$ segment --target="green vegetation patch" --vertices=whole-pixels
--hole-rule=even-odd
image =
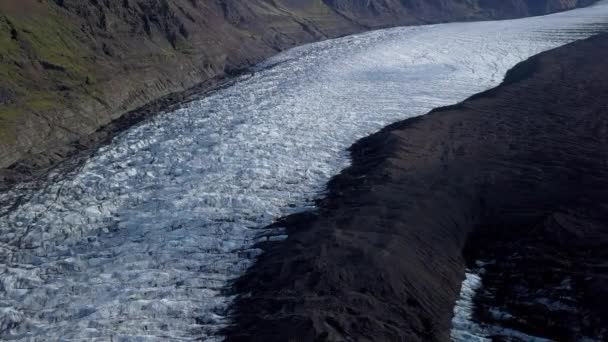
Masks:
[[[0,105],[0,143],[8,143],[16,140],[17,136],[17,132],[12,128],[14,119],[23,115],[23,110],[15,106],[9,105]]]
[[[15,139],[16,135],[14,128],[17,121],[35,113],[44,113],[66,109],[66,94],[78,94],[90,92],[98,78],[93,46],[89,37],[81,31],[77,19],[54,8],[46,2],[39,2],[28,6],[35,6],[35,10],[19,11],[0,7],[0,91],[0,113],[0,141],[5,142]]]
[[[5,16],[13,30],[8,34],[12,41],[6,42],[7,33],[3,34],[5,43],[11,47],[7,56],[18,62],[25,57],[36,61],[42,65],[46,71],[59,71],[75,78],[84,78],[93,66],[88,62],[90,54],[90,47],[83,43],[83,38],[78,30],[70,25],[70,18],[65,18],[49,9],[48,15],[30,16],[17,18],[10,16]]]

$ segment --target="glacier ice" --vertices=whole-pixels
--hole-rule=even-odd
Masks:
[[[507,21],[444,24],[383,30],[298,47],[267,60],[226,87],[154,117],[122,133],[80,167],[65,175],[53,174],[38,190],[26,184],[0,196],[0,339],[23,341],[107,341],[222,340],[217,332],[230,321],[227,285],[250,266],[260,252],[252,246],[261,239],[284,239],[282,230],[263,228],[281,216],[312,207],[312,199],[321,195],[327,181],[350,163],[346,150],[352,143],[390,123],[426,113],[433,108],[458,102],[473,94],[497,85],[510,67],[532,55],[589,35],[608,19],[608,6],[605,1],[593,7],[541,17]]]

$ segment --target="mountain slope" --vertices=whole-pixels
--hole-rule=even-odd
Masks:
[[[226,0],[5,0],[0,2],[0,169],[20,161],[19,172],[45,167],[61,159],[73,149],[69,144],[87,136],[125,113],[170,93],[184,90],[205,81],[214,80],[255,63],[279,51],[300,44],[381,27],[450,21],[516,17],[558,11],[588,4],[593,0],[513,0],[505,1],[483,0],[370,0],[254,0],[248,1]]]

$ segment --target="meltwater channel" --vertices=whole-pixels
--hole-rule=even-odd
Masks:
[[[0,196],[0,339],[23,341],[109,341],[222,340],[217,331],[230,323],[229,307],[233,299],[225,293],[229,282],[243,273],[260,253],[251,246],[261,239],[283,239],[281,229],[263,229],[278,217],[313,206],[312,199],[321,195],[327,181],[350,163],[346,149],[357,140],[395,121],[423,114],[436,107],[452,104],[499,84],[508,69],[532,55],[590,35],[608,21],[608,4],[604,1],[592,7],[547,16],[507,21],[460,23],[389,29],[298,47],[270,59],[236,80],[232,85],[182,105],[179,109],[159,114],[117,136],[79,168],[61,177],[51,174],[46,184],[34,190],[26,184]],[[458,304],[454,336],[463,336],[469,324],[471,302],[465,294]]]

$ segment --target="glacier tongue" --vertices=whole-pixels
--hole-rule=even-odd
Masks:
[[[448,24],[383,30],[295,48],[266,61],[231,86],[157,116],[124,132],[96,153],[85,165],[62,178],[53,177],[43,188],[32,192],[26,185],[0,197],[7,207],[18,198],[24,199],[0,218],[0,339],[29,341],[126,340],[148,341],[197,339],[222,340],[216,333],[230,321],[228,309],[232,298],[226,295],[226,286],[248,268],[260,251],[253,249],[254,242],[271,235],[281,239],[282,230],[263,228],[278,217],[313,206],[311,200],[321,194],[328,179],[350,163],[346,149],[358,139],[394,121],[426,113],[433,108],[458,102],[473,94],[497,85],[510,67],[536,53],[591,35],[608,17],[608,5],[604,2],[593,7],[541,17],[509,21]]]

